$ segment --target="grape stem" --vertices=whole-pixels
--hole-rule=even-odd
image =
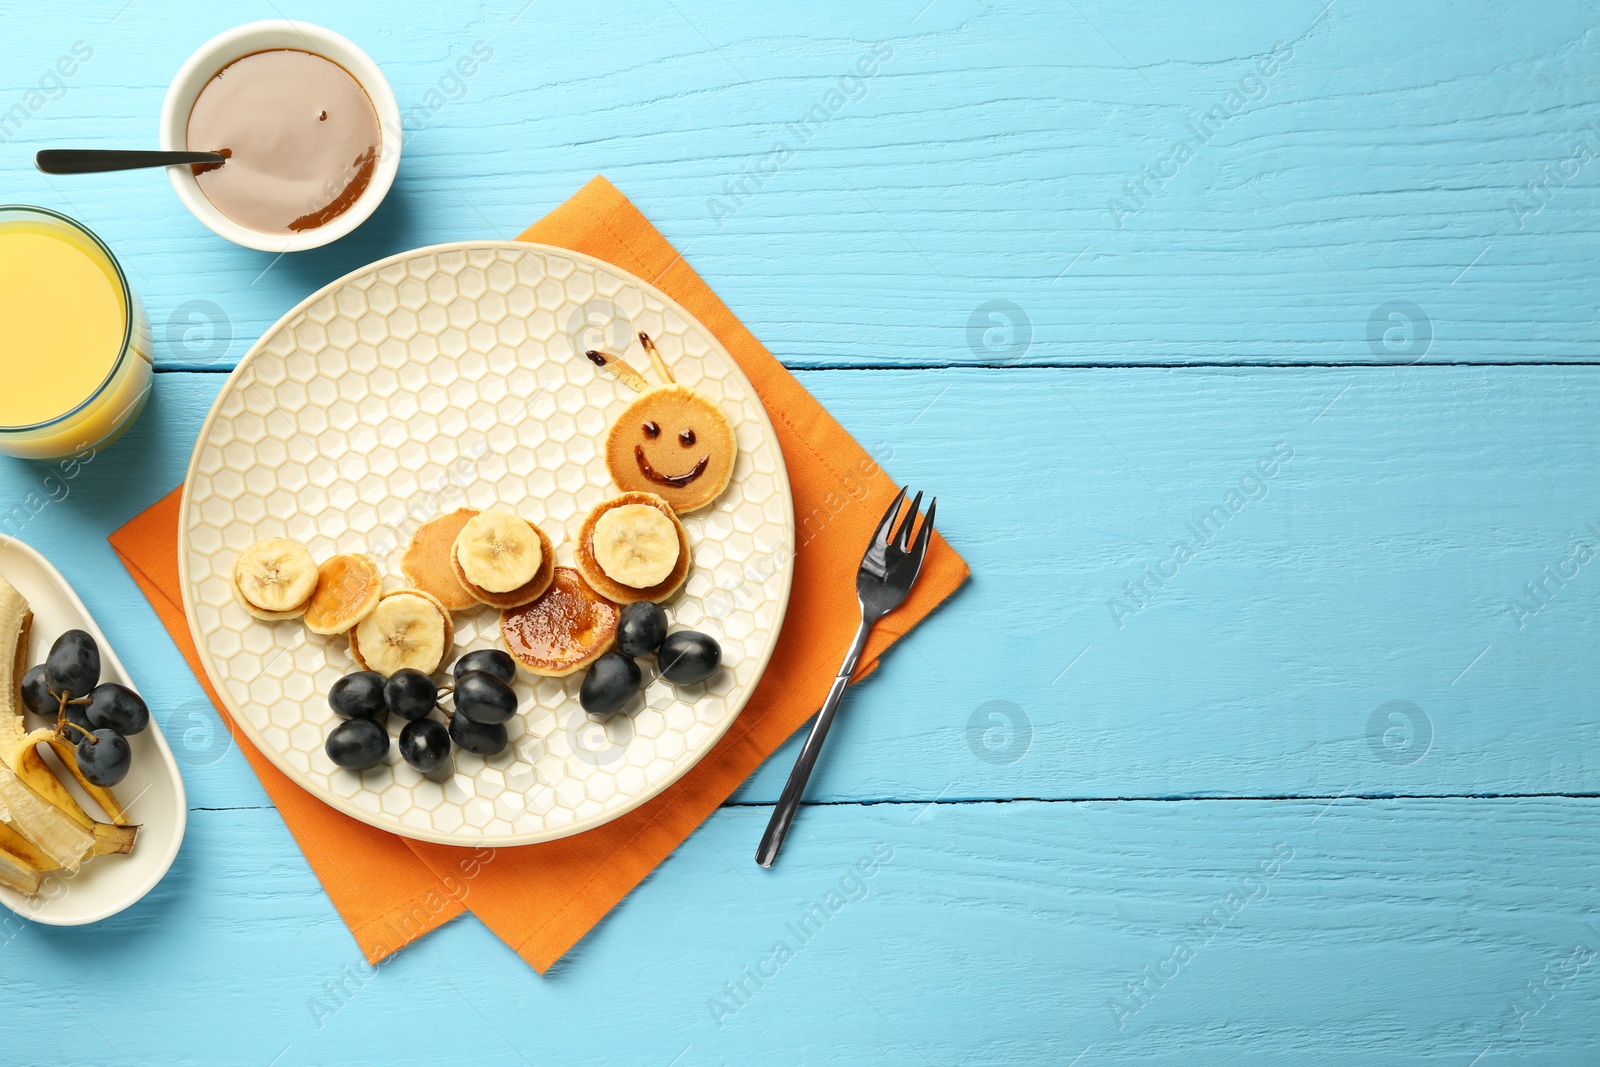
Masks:
[[[66,720],[65,709],[68,704],[85,705],[92,702],[91,697],[70,698],[65,694],[50,693],[58,699],[58,709],[57,732],[61,732],[65,725],[75,725]]]
[[[67,727],[77,730],[85,739],[89,740],[92,746],[98,744],[100,739],[91,732],[76,723],[64,719],[58,726],[58,733],[63,733]]]

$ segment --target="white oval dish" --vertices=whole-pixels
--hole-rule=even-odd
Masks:
[[[130,855],[98,857],[87,862],[74,874],[51,872],[38,896],[28,897],[0,886],[0,902],[24,918],[48,925],[71,926],[90,924],[117,914],[142,899],[169,871],[185,834],[187,812],[186,795],[177,764],[153,714],[148,730],[129,739],[133,755],[130,773],[114,790],[134,823],[142,825]],[[17,539],[0,534],[0,572],[24,596],[33,613],[28,665],[42,662],[55,638],[68,629],[82,629],[93,636],[99,647],[102,663],[101,679],[134,687],[132,679],[70,585],[40,553]],[[85,809],[95,815],[99,810],[67,775],[61,777]]]
[[[310,52],[339,64],[361,85],[376,111],[382,137],[377,164],[368,187],[349,209],[325,225],[298,233],[269,235],[242,225],[219,210],[204,194],[190,169],[184,165],[165,168],[180,199],[196,218],[220,236],[243,246],[278,254],[318,248],[352,232],[373,213],[389,191],[398,168],[402,144],[401,118],[396,98],[380,69],[360,48],[339,34],[313,24],[288,20],[265,20],[232,28],[206,42],[184,63],[170,85],[162,107],[159,136],[162,150],[182,151],[188,148],[186,135],[189,115],[200,92],[215,74],[234,60],[265,50],[288,49]]]
[[[564,249],[524,242],[474,241],[420,248],[370,264],[314,293],[265,332],[224,383],[195,444],[180,512],[178,556],[184,606],[200,659],[233,720],[278,768],[328,805],[381,829],[428,842],[499,847],[547,841],[593,828],[640,806],[679,779],[722,738],[753,692],[779,639],[794,570],[795,524],[783,454],[761,398],[717,337],[659,289],[609,263]],[[601,722],[585,715],[576,698],[582,678],[519,678],[520,713],[508,724],[512,743],[495,758],[455,752],[455,773],[439,781],[423,776],[390,753],[388,764],[359,774],[334,767],[323,749],[336,720],[326,698],[334,681],[355,668],[345,639],[312,636],[298,620],[260,623],[235,601],[229,577],[236,554],[261,537],[283,536],[304,542],[318,560],[343,552],[369,553],[398,589],[402,551],[419,523],[458,506],[507,509],[539,523],[556,543],[556,563],[571,566],[573,539],[589,509],[617,492],[605,465],[605,433],[635,394],[582,356],[589,346],[621,351],[638,369],[648,367],[635,337],[648,331],[679,381],[718,402],[734,424],[740,454],[729,486],[715,503],[683,517],[694,559],[685,587],[664,605],[673,628],[706,631],[723,644],[723,668],[709,683],[681,688],[660,680],[647,688],[644,706]],[[455,655],[499,643],[499,614],[484,606],[455,615]]]

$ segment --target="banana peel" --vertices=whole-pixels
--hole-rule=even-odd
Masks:
[[[6,823],[0,822],[0,849],[8,853],[14,858],[39,871],[57,869],[57,865],[22,834]]]
[[[67,739],[53,732],[45,731],[35,731],[50,734],[40,740],[50,746],[62,764],[86,792],[104,812],[116,827],[128,827],[128,816],[110,789],[90,782],[85,776],[79,766],[76,755],[76,746]],[[97,821],[95,825],[106,825]]]
[[[41,871],[33,866],[25,859],[4,848],[0,848],[0,884],[28,896],[32,896],[38,893],[41,883]]]
[[[78,767],[75,746],[51,730],[43,729],[19,736],[6,736],[11,724],[0,718],[0,762],[37,793],[96,839],[94,855],[125,854],[131,851],[139,828],[128,824],[127,816],[110,790],[88,782]],[[112,820],[108,823],[94,819],[85,811],[45,761],[38,749],[39,744],[49,744],[62,764]]]
[[[20,717],[0,720],[0,762],[33,789],[85,830],[91,829],[92,820],[44,761],[36,746],[47,735],[53,736],[53,731],[35,731],[31,734],[24,732]]]
[[[9,720],[0,719],[0,760],[31,786],[86,829],[93,829],[94,822],[45,762],[37,747],[41,744],[49,745],[62,764],[84,790],[117,826],[127,826],[127,816],[111,791],[88,781],[78,766],[75,745],[54,730],[44,729],[23,733],[20,716]]]
[[[23,835],[5,823],[0,822],[0,850],[8,853],[42,873],[60,869],[60,865],[45,854]],[[93,831],[94,843],[89,853],[91,857],[128,854],[132,849],[134,836],[126,831],[134,828],[123,828],[104,823],[96,823]]]
[[[7,852],[40,872],[47,872],[60,869],[60,865],[40,850],[22,834],[7,824],[0,822],[0,851]],[[89,853],[91,857],[128,854],[132,849],[134,837],[127,829],[97,822],[93,831],[94,843]]]
[[[76,871],[84,858],[91,854],[94,846],[94,836],[91,830],[81,826],[37,792],[7,767],[0,766],[0,819],[24,836],[46,856],[65,870]]]

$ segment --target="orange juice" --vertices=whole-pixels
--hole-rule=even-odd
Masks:
[[[150,326],[113,255],[92,233],[65,217],[39,208],[0,207],[0,452],[27,458],[55,458],[97,449],[113,441],[143,408],[151,384]]]

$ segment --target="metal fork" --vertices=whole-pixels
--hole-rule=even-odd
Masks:
[[[792,823],[808,781],[845,690],[874,623],[904,602],[921,569],[934,522],[937,498],[933,498],[913,543],[911,534],[923,493],[917,492],[897,531],[893,527],[908,490],[902,488],[881,520],[859,568],[856,585],[862,620],[823,706],[808,735],[757,850],[755,859],[764,869],[772,865]]]

